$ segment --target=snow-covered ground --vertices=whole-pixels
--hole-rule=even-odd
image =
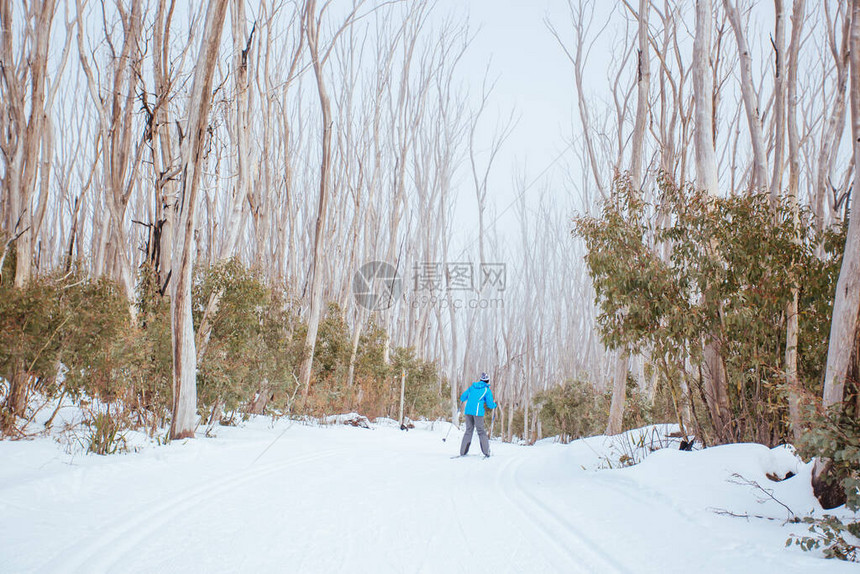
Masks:
[[[770,450],[760,445],[735,445],[690,452],[659,450],[633,468],[606,469],[619,454],[600,437],[563,445],[545,441],[530,447],[493,442],[491,459],[475,455],[453,460],[461,435],[455,430],[442,442],[451,425],[422,423],[407,433],[383,423],[367,429],[336,425],[318,426],[257,418],[238,428],[218,428],[218,437],[147,446],[138,452],[107,457],[70,455],[52,439],[0,442],[0,572],[373,572],[480,572],[803,573],[857,571],[857,565],[823,559],[783,545],[790,532],[805,533],[805,525],[783,524],[789,512],[743,480],[756,482],[798,514],[818,508],[809,488],[809,468],[783,448]],[[791,469],[798,476],[778,483],[766,479],[765,473],[784,474]],[[729,517],[724,512],[765,516],[774,519]]]

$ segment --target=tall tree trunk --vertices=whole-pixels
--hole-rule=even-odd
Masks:
[[[308,326],[300,370],[300,383],[303,387],[303,393],[306,398],[309,391],[316,342],[323,304],[322,295],[324,266],[322,245],[324,236],[331,174],[331,151],[332,123],[331,106],[323,73],[323,62],[319,49],[319,21],[316,15],[316,0],[306,0],[304,17],[306,33],[315,76],[322,118],[321,160],[318,205],[311,258],[312,272]]]
[[[767,161],[766,150],[763,137],[758,98],[753,82],[751,68],[751,54],[744,33],[744,29],[738,9],[731,0],[722,0],[735,36],[740,61],[741,85],[742,96],[753,150],[753,174],[750,187],[755,190],[768,187],[767,172]]]
[[[631,143],[631,158],[630,171],[631,183],[635,194],[641,194],[643,183],[643,165],[644,145],[649,107],[650,75],[650,59],[648,27],[650,0],[640,0],[638,15],[638,43],[637,82],[637,109]],[[627,349],[623,349],[616,358],[615,370],[609,416],[606,431],[607,435],[619,434],[622,429],[622,423],[626,400],[626,384],[629,367],[629,353]]]
[[[785,120],[785,12],[783,0],[774,0],[775,20],[775,30],[773,44],[775,55],[774,88],[774,112],[772,120],[773,124],[774,145],[773,173],[770,186],[771,205],[775,205],[782,188],[784,156]]]
[[[835,93],[827,119],[818,155],[816,176],[814,188],[816,197],[813,202],[816,230],[821,232],[833,217],[833,211],[829,207],[828,197],[830,193],[829,179],[842,139],[845,126],[846,104],[846,93],[849,71],[849,52],[851,16],[849,7],[843,24],[841,40],[837,46],[835,30],[829,36],[829,42],[836,69]],[[830,21],[829,3],[824,2],[824,6],[828,24]]]
[[[618,434],[622,432],[622,426],[624,407],[626,399],[626,390],[627,376],[629,368],[629,354],[625,351],[621,351],[616,360],[615,371],[613,379],[612,401],[610,407],[608,422],[605,434],[610,436]]]
[[[226,227],[226,239],[221,245],[218,255],[220,261],[227,260],[233,256],[239,236],[244,205],[248,196],[250,176],[249,164],[250,158],[250,147],[248,57],[251,47],[252,37],[247,37],[246,31],[245,0],[231,0],[231,22],[233,45],[233,67],[235,114],[235,122],[234,127],[236,143],[234,158],[237,171],[233,189],[231,211]],[[197,362],[201,361],[208,347],[212,328],[225,291],[222,287],[210,294],[197,336]],[[264,386],[268,386],[268,381],[262,381]],[[214,237],[209,240],[214,241]]]
[[[792,213],[793,222],[796,230],[794,240],[799,243],[799,230],[800,222],[798,200],[798,187],[800,164],[800,138],[797,125],[797,81],[799,52],[805,17],[805,0],[795,0],[792,17],[792,30],[790,43],[787,76],[787,126],[789,157],[789,175],[788,198]],[[790,423],[795,442],[799,440],[802,433],[802,418],[800,400],[800,384],[798,376],[797,349],[799,326],[798,308],[799,298],[799,288],[796,282],[791,287],[790,299],[786,311],[786,329],[785,370],[788,395]]]
[[[0,52],[4,62],[2,70],[6,86],[3,96],[11,98],[3,107],[9,106],[15,119],[16,147],[6,168],[4,183],[8,186],[9,202],[9,216],[6,225],[9,236],[15,237],[16,261],[14,284],[17,288],[24,287],[30,281],[32,270],[33,247],[35,240],[34,227],[35,219],[32,211],[43,133],[46,125],[47,63],[52,23],[55,11],[55,0],[44,0],[25,7],[30,12],[24,16],[28,22],[18,24],[27,28],[27,40],[31,43],[25,60],[20,65],[26,67],[25,71],[18,72],[12,52],[12,37],[15,27],[12,21],[12,8],[8,0],[2,0],[0,4],[0,32],[2,36]],[[25,102],[29,98],[29,117],[25,119]],[[29,90],[24,86],[24,78],[29,78]]]
[[[712,196],[717,196],[719,192],[717,165],[714,143],[715,137],[713,125],[714,114],[713,103],[714,88],[710,60],[713,20],[711,0],[699,0],[696,4],[696,30],[693,49],[693,83],[695,103],[695,139],[696,185]],[[731,418],[728,402],[727,384],[719,342],[712,332],[705,335],[704,350],[704,387],[710,415],[718,441],[723,442],[729,439]]]
[[[155,208],[156,220],[154,224],[158,231],[154,238],[157,244],[152,247],[154,269],[157,275],[160,290],[166,290],[171,276],[171,267],[176,211],[178,207],[177,188],[173,176],[177,168],[170,133],[171,123],[168,103],[170,95],[171,79],[169,75],[170,65],[170,33],[174,1],[166,12],[165,0],[158,0],[153,28],[153,39],[152,68],[156,99],[154,105],[151,134],[152,142],[152,157],[155,182]]]
[[[852,0],[851,8],[852,16],[850,43],[850,100],[854,163],[854,186],[851,193],[851,212],[843,258],[835,294],[826,366],[822,405],[826,408],[840,404],[844,397],[844,387],[857,337],[858,315],[860,311],[860,217],[856,217],[856,203],[860,195],[857,190],[860,179],[860,0]],[[812,478],[812,485],[817,498],[826,509],[842,504],[845,495],[840,486],[835,486],[828,481],[829,462],[816,458]]]
[[[197,201],[209,112],[211,105],[213,76],[221,38],[228,0],[209,0],[188,109],[188,116],[182,153],[183,169],[179,229],[181,233],[176,237],[173,257],[175,278],[173,285],[171,304],[171,322],[173,361],[173,416],[170,435],[173,439],[193,437],[196,425],[196,355],[192,316],[191,294]]]

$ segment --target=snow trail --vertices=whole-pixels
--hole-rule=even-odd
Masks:
[[[493,457],[470,456],[450,461],[459,445],[459,433],[442,442],[444,425],[405,432],[382,425],[369,430],[338,426],[323,427],[272,425],[258,418],[242,428],[219,428],[220,437],[144,448],[142,452],[109,457],[90,456],[69,460],[47,439],[0,443],[0,572],[382,572],[561,572],[570,573],[761,572],[802,573],[856,571],[856,565],[827,561],[782,546],[789,532],[778,523],[747,522],[715,515],[708,506],[757,504],[749,495],[719,476],[725,463],[751,474],[771,452],[763,447],[652,457],[637,468],[592,472],[596,457],[577,445],[541,444],[527,448],[493,441]]]

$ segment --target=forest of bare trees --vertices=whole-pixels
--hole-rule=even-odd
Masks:
[[[611,396],[603,422],[607,435],[621,432],[630,389],[653,403],[659,395],[688,431],[711,443],[755,439],[770,443],[801,437],[806,407],[824,408],[856,399],[859,229],[850,214],[860,154],[860,1],[624,0],[612,6],[595,0],[568,0],[567,19],[547,20],[546,26],[571,64],[565,71],[577,101],[570,138],[568,190],[553,189],[497,161],[515,118],[500,118],[490,138],[476,126],[486,123],[494,86],[485,78],[480,94],[465,88],[460,65],[475,33],[467,24],[435,16],[433,1],[206,0],[186,3],[173,0],[0,0],[0,154],[3,296],[26,307],[28,289],[47,280],[63,290],[106,278],[123,297],[123,329],[133,335],[154,330],[153,309],[169,310],[170,435],[192,437],[199,423],[227,411],[222,394],[199,409],[200,365],[221,355],[218,321],[236,304],[228,283],[206,283],[204,272],[233,262],[279,292],[272,308],[293,319],[284,344],[295,352],[272,368],[277,374],[253,382],[247,410],[262,413],[278,376],[288,383],[277,409],[325,402],[323,358],[332,350],[331,325],[341,320],[339,344],[338,404],[361,408],[370,341],[378,343],[381,365],[394,365],[409,348],[416,359],[437,365],[429,385],[456,418],[458,392],[482,370],[489,372],[500,403],[502,435],[531,441],[543,435],[541,409],[554,389],[579,380]],[[704,194],[702,220],[731,211],[717,200],[766,195],[774,229],[788,229],[787,244],[810,249],[810,265],[833,263],[838,281],[815,296],[830,305],[816,318],[829,329],[812,346],[808,323],[814,307],[803,270],[786,275],[766,347],[780,359],[756,374],[752,399],[739,390],[731,307],[713,276],[701,276],[684,303],[714,311],[681,354],[668,352],[656,338],[660,319],[631,336],[624,323],[634,308],[618,306],[616,332],[598,317],[614,301],[585,260],[596,244],[570,232],[572,216],[594,218],[621,199],[643,208],[644,241],[655,265],[668,265],[685,243],[664,234],[683,219],[664,193],[689,186]],[[7,311],[3,375],[3,432],[14,434],[29,418],[33,393],[64,394],[59,360],[42,367],[47,349],[59,344],[67,318],[24,341],[28,316]],[[379,275],[372,284],[389,295],[373,306],[356,303],[356,274],[373,260],[392,266],[400,283]],[[517,198],[509,205],[494,200],[489,176],[507,169]],[[458,199],[469,195],[477,206],[470,235],[456,229]],[[696,245],[718,266],[732,269],[717,233]],[[768,404],[768,426],[750,424],[748,399]],[[502,228],[501,216],[510,209],[519,228]],[[840,232],[837,256],[823,238]]]
[[[418,357],[439,364],[438,387],[450,380],[453,409],[459,385],[483,369],[491,370],[509,420],[522,408],[535,433],[538,420],[527,410],[534,393],[568,376],[601,370],[602,348],[589,325],[591,306],[584,272],[550,231],[564,229],[569,213],[554,212],[547,201],[538,211],[519,204],[522,244],[506,248],[493,221],[487,181],[513,120],[502,122],[488,143],[475,134],[493,89],[487,82],[476,106],[458,76],[458,64],[474,33],[465,25],[432,17],[433,2],[354,3],[265,1],[251,7],[242,2],[81,2],[3,2],[3,223],[7,282],[22,290],[33,279],[68,275],[113,280],[125,295],[130,328],[144,328],[148,320],[140,315],[141,272],[154,275],[155,293],[170,300],[173,374],[171,435],[188,437],[197,425],[195,371],[206,353],[224,289],[207,294],[198,318],[192,308],[192,289],[197,271],[234,259],[283,291],[285,304],[301,318],[303,344],[298,363],[288,367],[302,398],[313,392],[315,344],[328,304],[336,303],[347,319],[351,345],[347,386],[352,387],[360,339],[371,325],[383,328],[385,362],[394,347],[412,347]],[[371,310],[355,303],[352,294],[355,272],[369,261],[390,262],[405,287],[400,298]],[[40,376],[23,361],[11,368],[6,406],[13,415],[26,418],[25,398]],[[465,247],[453,243],[457,196],[473,194],[479,207],[474,241]],[[556,302],[566,310],[559,314],[541,302],[572,286],[579,296]],[[561,270],[549,284],[532,261],[553,261]],[[567,352],[572,339],[580,353]]]

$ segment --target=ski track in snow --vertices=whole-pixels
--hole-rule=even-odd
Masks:
[[[284,461],[245,469],[205,485],[194,485],[153,506],[147,505],[126,513],[99,531],[75,543],[61,552],[52,560],[40,568],[52,572],[74,572],[89,573],[107,571],[120,571],[124,557],[133,552],[149,537],[176,518],[195,506],[212,501],[215,497],[252,481],[301,464],[335,456],[339,450],[333,449],[323,452],[294,458]]]
[[[581,531],[563,516],[541,501],[530,492],[531,486],[519,476],[524,460],[510,460],[499,475],[499,491],[516,507],[520,514],[545,534],[545,538],[552,543],[562,558],[561,562],[556,563],[557,572],[581,572],[585,574],[597,572],[609,574],[615,573],[622,574],[627,572],[591,541],[584,536]]]
[[[192,441],[116,457],[83,457],[72,467],[57,458],[56,451],[36,445],[0,445],[0,572],[53,572],[98,574],[106,572],[306,572],[318,573],[409,572],[554,572],[577,574],[776,572],[795,574],[848,571],[852,566],[781,549],[787,533],[777,524],[755,524],[714,516],[707,506],[742,504],[751,497],[741,489],[726,493],[720,464],[690,472],[703,458],[663,459],[644,474],[635,469],[587,472],[575,447],[547,444],[527,448],[493,441],[494,456],[486,460],[476,455],[449,461],[453,443],[440,444],[441,433],[425,428],[406,433],[385,426],[369,430],[338,426],[320,428],[298,425],[285,437],[260,421],[243,428],[223,430],[223,439]],[[675,476],[681,460],[688,473]],[[741,460],[756,461],[740,449]]]
[[[585,560],[590,572],[599,572],[625,574],[629,572],[626,568],[622,566],[616,561],[595,542],[587,537],[578,526],[562,513],[540,499],[529,486],[520,479],[516,481],[521,487],[517,492],[521,493],[531,504],[532,509],[539,508],[543,514],[560,527],[553,531],[562,533],[569,545],[576,548],[577,558]],[[521,470],[524,463],[521,459],[515,470],[515,475]]]

